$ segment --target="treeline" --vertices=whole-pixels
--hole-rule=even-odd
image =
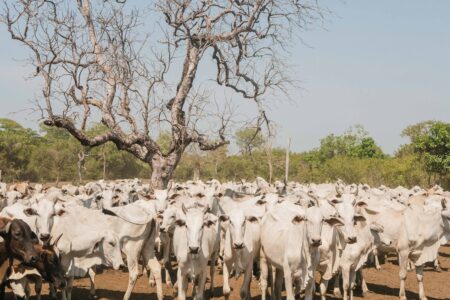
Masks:
[[[415,185],[426,186],[438,184],[450,189],[450,123],[428,121],[406,127],[402,134],[411,142],[402,146],[391,156],[383,153],[381,149],[362,127],[358,126],[341,135],[330,135],[322,139],[319,148],[307,152],[290,154],[289,179],[301,182],[323,182],[334,181],[339,178],[347,182],[363,182],[375,186],[383,184],[392,187],[400,185],[411,187]],[[119,150],[112,143],[94,148],[83,147],[64,130],[42,126],[38,132],[23,127],[16,122],[8,119],[0,119],[0,169],[2,173],[2,180],[7,182],[27,180],[35,182],[84,181],[101,179],[138,178],[150,178],[150,167],[130,154]],[[222,181],[246,179],[251,180],[258,176],[274,180],[283,180],[285,171],[285,149],[271,148],[263,135],[250,127],[236,131],[235,140],[240,152],[236,155],[230,155],[226,147],[207,153],[191,149],[185,153],[174,175],[175,179],[181,181],[200,178],[205,180],[215,178]],[[88,132],[93,135],[103,130],[102,125],[95,125]],[[170,135],[164,133],[160,138],[160,144],[165,145],[164,141],[170,142]]]

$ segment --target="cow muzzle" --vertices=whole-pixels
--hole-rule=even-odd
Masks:
[[[40,234],[39,237],[41,241],[45,243],[46,242],[48,242],[50,238],[50,234],[46,233],[42,234]]]
[[[322,243],[321,244],[321,239],[312,239],[311,241],[311,245],[315,247],[317,247],[321,245]]]
[[[240,243],[233,243],[233,248],[239,250],[244,248],[244,244],[242,242]]]
[[[199,252],[199,247],[189,247],[189,253],[192,254],[198,254]]]

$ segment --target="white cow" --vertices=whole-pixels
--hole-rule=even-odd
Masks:
[[[284,275],[287,297],[288,300],[294,300],[294,295],[293,287],[297,286],[297,294],[302,288],[306,288],[305,295],[306,299],[312,299],[314,287],[314,272],[319,260],[319,252],[317,248],[321,243],[321,238],[322,222],[324,221],[333,225],[343,224],[341,220],[333,217],[325,220],[319,208],[315,206],[305,209],[298,205],[286,201],[272,208],[263,218],[261,228],[261,281],[262,299],[265,300],[266,296],[268,273],[268,265],[276,268],[275,288],[273,289],[274,299],[281,299],[281,294],[282,274]]]
[[[115,270],[119,269],[123,262],[120,250],[120,241],[118,235],[104,224],[101,213],[81,207],[67,207],[61,215],[55,217],[54,224],[51,232],[53,236],[61,236],[57,246],[61,256],[61,263],[67,273],[67,286],[63,295],[63,299],[71,300],[71,293],[74,275],[85,275],[88,269],[92,266],[102,264],[113,267]]]
[[[371,223],[376,222],[383,226],[385,235],[394,242],[392,246],[382,250],[385,252],[392,251],[397,251],[399,256],[400,278],[400,289],[399,296],[401,300],[406,300],[405,285],[405,281],[407,274],[408,257],[416,265],[416,275],[419,285],[419,299],[426,300],[423,283],[423,267],[425,263],[434,261],[437,257],[438,249],[444,236],[450,234],[450,227],[449,223],[450,211],[439,208],[433,205],[421,205],[411,204],[402,212],[386,209],[378,213],[373,210],[366,207],[361,210],[364,215]]]
[[[391,241],[382,235],[383,227],[375,223],[366,223],[364,217],[360,216],[355,218],[357,237],[357,242],[352,244],[348,244],[343,251],[340,261],[340,266],[342,274],[344,294],[343,298],[344,300],[353,299],[353,291],[355,283],[356,273],[362,270],[363,265],[365,264],[369,255],[373,250],[376,247],[382,243],[387,246],[390,246]],[[367,285],[362,277],[362,284],[363,294],[368,293]]]
[[[198,300],[203,299],[206,279],[208,260],[215,257],[218,253],[219,235],[219,220],[215,215],[207,213],[208,207],[196,206],[198,207],[187,208],[183,205],[181,210],[177,214],[176,227],[174,231],[173,242],[174,251],[178,264],[177,278],[178,288],[178,299],[182,300],[186,299],[186,295],[188,280],[190,277],[194,285],[194,299]],[[213,258],[212,264],[215,262]]]
[[[260,222],[265,212],[264,200],[257,198],[242,202],[233,201],[233,205],[229,205],[226,210],[226,214],[222,214],[220,217],[221,222],[228,221],[226,225],[225,237],[222,241],[224,250],[223,257],[224,262],[223,269],[223,281],[224,279],[223,292],[224,296],[228,299],[231,291],[229,284],[229,274],[232,269],[238,274],[244,273],[244,279],[240,291],[240,295],[241,299],[248,299],[250,296],[250,285],[252,277],[253,264],[255,260],[259,259],[260,243]]]

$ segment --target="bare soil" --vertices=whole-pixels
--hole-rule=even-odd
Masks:
[[[355,292],[356,299],[375,300],[398,299],[399,283],[397,262],[394,256],[389,258],[379,271],[373,268],[368,268],[363,271],[369,288],[371,292],[363,298],[359,291]],[[437,272],[430,268],[426,268],[424,276],[424,280],[425,290],[429,300],[445,299],[450,300],[450,244],[440,248],[440,261],[443,272]],[[106,270],[96,277],[97,295],[100,300],[122,299],[128,283],[128,273],[123,271],[118,271]],[[156,299],[155,288],[149,288],[147,277],[145,275],[140,277],[134,289],[131,300],[143,300]],[[90,284],[88,278],[75,280],[72,300],[88,299]],[[406,285],[408,299],[418,299],[418,286],[414,272],[409,272]],[[224,299],[221,292],[222,284],[222,276],[216,271],[214,296],[209,299]],[[233,289],[232,295],[229,299],[239,299],[239,289],[242,278],[237,280],[229,279]],[[257,280],[253,280],[251,287],[252,300],[260,299],[260,291]],[[51,299],[48,295],[48,287],[45,283],[43,290],[43,300]],[[172,293],[170,289],[164,288],[165,299],[172,299]],[[330,292],[327,299],[335,299]],[[11,293],[8,293],[7,299],[13,299]],[[315,299],[321,299],[316,294]],[[209,287],[209,281],[206,286]],[[207,293],[208,297],[212,296]]]

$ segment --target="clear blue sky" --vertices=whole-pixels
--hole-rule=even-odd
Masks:
[[[269,115],[279,126],[278,144],[283,145],[288,135],[292,137],[294,151],[308,150],[318,146],[320,139],[330,133],[340,134],[354,124],[362,124],[382,147],[384,151],[391,153],[404,141],[400,137],[401,130],[408,125],[424,120],[433,119],[450,122],[450,1],[444,0],[362,0],[330,1],[321,2],[333,12],[323,28],[317,28],[302,35],[306,45],[299,43],[292,51],[293,74],[301,83],[301,89],[294,93],[295,103],[274,101]],[[0,117],[12,118],[34,128],[38,117],[22,110],[33,107],[31,100],[40,93],[37,83],[25,80],[29,70],[24,64],[13,59],[26,57],[26,52],[9,38],[3,25],[0,29]]]

